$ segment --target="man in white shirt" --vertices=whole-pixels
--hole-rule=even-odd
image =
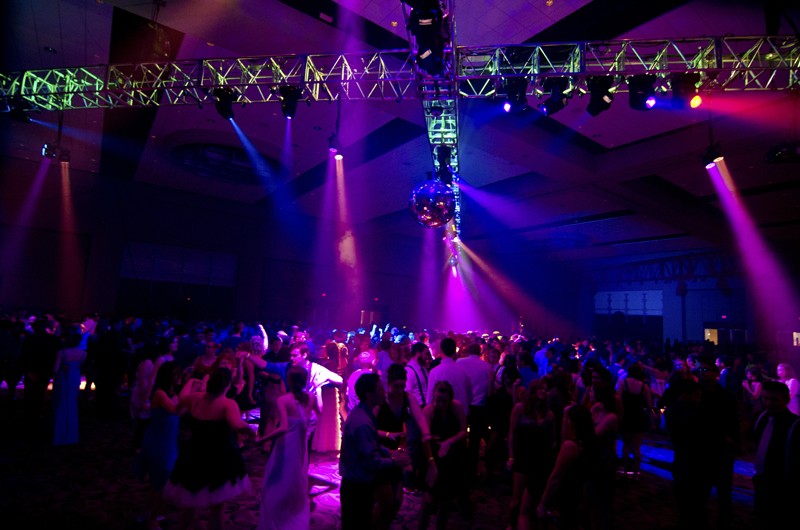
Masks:
[[[456,362],[457,367],[462,368],[469,380],[472,391],[472,398],[469,408],[468,422],[469,426],[469,464],[470,478],[477,477],[481,439],[488,443],[489,435],[489,421],[488,398],[493,391],[493,371],[489,363],[480,358],[481,348],[479,344],[474,343],[467,346],[466,351],[467,355]]]
[[[455,360],[456,348],[456,343],[454,339],[448,337],[441,340],[440,345],[440,349],[442,353],[441,362],[439,365],[432,369],[429,375],[426,399],[426,403],[432,403],[434,398],[433,393],[437,382],[444,380],[449,382],[453,388],[454,392],[454,398],[462,403],[466,414],[469,415],[469,406],[472,402],[472,391],[470,381],[463,369],[457,365]]]

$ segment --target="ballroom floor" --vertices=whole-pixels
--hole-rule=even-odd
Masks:
[[[147,488],[133,477],[132,428],[125,411],[127,403],[122,400],[113,412],[99,415],[92,401],[82,402],[80,413],[81,440],[79,445],[53,448],[47,419],[37,421],[23,417],[20,402],[10,403],[2,399],[0,440],[0,527],[11,529],[44,528],[75,529],[144,529],[140,514],[146,502]],[[654,434],[648,437],[641,477],[637,480],[619,475],[615,507],[616,529],[677,529],[670,469],[672,454],[665,436]],[[336,453],[312,453],[310,471],[315,508],[312,514],[311,529],[334,529],[340,526]],[[474,519],[468,522],[454,512],[450,520],[450,529],[506,529],[505,515],[510,497],[509,478],[499,473],[473,491]],[[226,506],[226,529],[256,529],[265,456],[258,447],[247,446],[245,455],[254,490]],[[745,458],[737,462],[734,481],[735,530],[755,527],[752,512],[752,466]],[[392,529],[416,528],[420,498],[409,493]],[[160,524],[166,530],[176,527],[176,511],[169,510]],[[195,528],[206,529],[205,520],[200,520]],[[712,524],[715,510],[713,497],[710,508]]]

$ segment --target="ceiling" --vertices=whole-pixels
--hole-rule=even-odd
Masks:
[[[608,111],[592,118],[585,111],[586,99],[573,98],[565,110],[546,118],[534,107],[519,115],[501,113],[490,100],[462,100],[459,137],[461,177],[472,191],[465,196],[462,239],[480,245],[495,240],[526,246],[553,259],[646,260],[669,254],[716,250],[728,244],[728,228],[701,160],[710,138],[720,141],[736,185],[765,237],[781,245],[797,243],[800,228],[800,164],[765,164],[764,153],[778,143],[797,140],[798,101],[795,94],[718,93],[700,111],[657,109],[642,113],[629,109],[623,94]],[[178,59],[356,51],[403,47],[407,38],[399,0],[168,0],[157,11],[148,0],[9,0],[2,71],[124,62],[134,14],[168,27],[169,53]],[[329,156],[327,138],[336,127],[337,111],[341,112],[340,140],[344,147],[347,186],[355,205],[350,216],[360,232],[387,238],[419,239],[424,231],[407,211],[409,193],[433,169],[420,102],[406,98],[399,102],[351,101],[340,104],[317,103],[299,108],[291,130],[292,165],[283,166],[285,120],[274,102],[234,108],[237,124],[261,154],[288,172],[290,182],[275,184],[288,194],[288,206],[313,217],[324,216],[323,169]],[[266,204],[274,190],[257,180],[239,150],[241,143],[229,124],[210,107],[164,106],[151,111],[76,110],[65,113],[63,143],[72,153],[72,168],[104,174],[116,170],[139,182],[251,204]],[[666,1],[645,7],[635,0],[555,0],[549,8],[543,0],[486,0],[482,2],[455,1],[456,42],[463,45],[492,45],[556,41],[764,34],[765,20],[761,1],[728,0]],[[55,135],[52,130],[2,120],[2,155],[37,160],[42,143]],[[113,139],[138,145],[135,164],[123,164],[115,155]],[[798,3],[788,2],[780,34],[791,35],[791,22],[800,23]],[[56,116],[42,114],[40,120],[55,124]]]

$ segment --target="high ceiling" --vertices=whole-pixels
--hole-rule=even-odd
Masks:
[[[710,140],[720,141],[736,185],[765,237],[783,245],[796,243],[800,232],[800,164],[765,164],[764,154],[778,143],[798,140],[798,97],[779,90],[772,93],[716,93],[705,106],[693,111],[656,108],[646,112],[632,111],[621,93],[608,111],[592,118],[586,111],[587,98],[573,98],[565,110],[546,118],[534,106],[519,115],[499,113],[496,102],[485,99],[462,100],[459,138],[461,178],[491,198],[491,207],[465,199],[462,239],[523,244],[554,259],[652,259],[666,254],[716,250],[728,243],[728,228],[701,160]],[[395,0],[168,0],[158,10],[147,0],[10,0],[7,4],[3,72],[121,62],[134,39],[135,14],[169,28],[167,51],[178,59],[360,51],[406,47],[402,4]],[[420,102],[408,97],[400,102],[355,101],[301,106],[292,125],[291,207],[313,217],[322,216],[323,186],[315,176],[328,158],[328,139],[341,112],[340,139],[344,147],[347,186],[355,198],[352,219],[362,232],[388,238],[419,238],[424,230],[407,211],[409,193],[433,169]],[[135,181],[251,204],[263,202],[267,192],[238,153],[242,144],[228,123],[207,105],[203,108],[191,106],[161,106],[155,112],[83,110],[65,112],[63,143],[72,153],[72,168],[92,172],[128,171]],[[761,1],[728,0],[666,1],[645,8],[636,0],[553,0],[490,0],[471,2],[455,0],[456,42],[461,45],[492,45],[580,40],[643,39],[765,34],[765,18]],[[283,159],[285,120],[277,103],[235,106],[237,124],[262,155],[277,162]],[[54,138],[53,130],[2,120],[2,155],[37,160],[43,142]],[[115,167],[109,136],[115,134],[143,147],[137,164]],[[778,33],[790,36],[800,16],[796,2],[789,2]],[[55,124],[56,116],[43,113],[39,119]]]

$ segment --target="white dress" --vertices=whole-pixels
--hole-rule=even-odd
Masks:
[[[266,465],[259,518],[258,530],[308,530],[310,523],[310,510],[308,492],[308,462],[307,441],[308,421],[304,407],[298,402],[297,407],[300,418],[288,417],[288,431],[276,440]]]

